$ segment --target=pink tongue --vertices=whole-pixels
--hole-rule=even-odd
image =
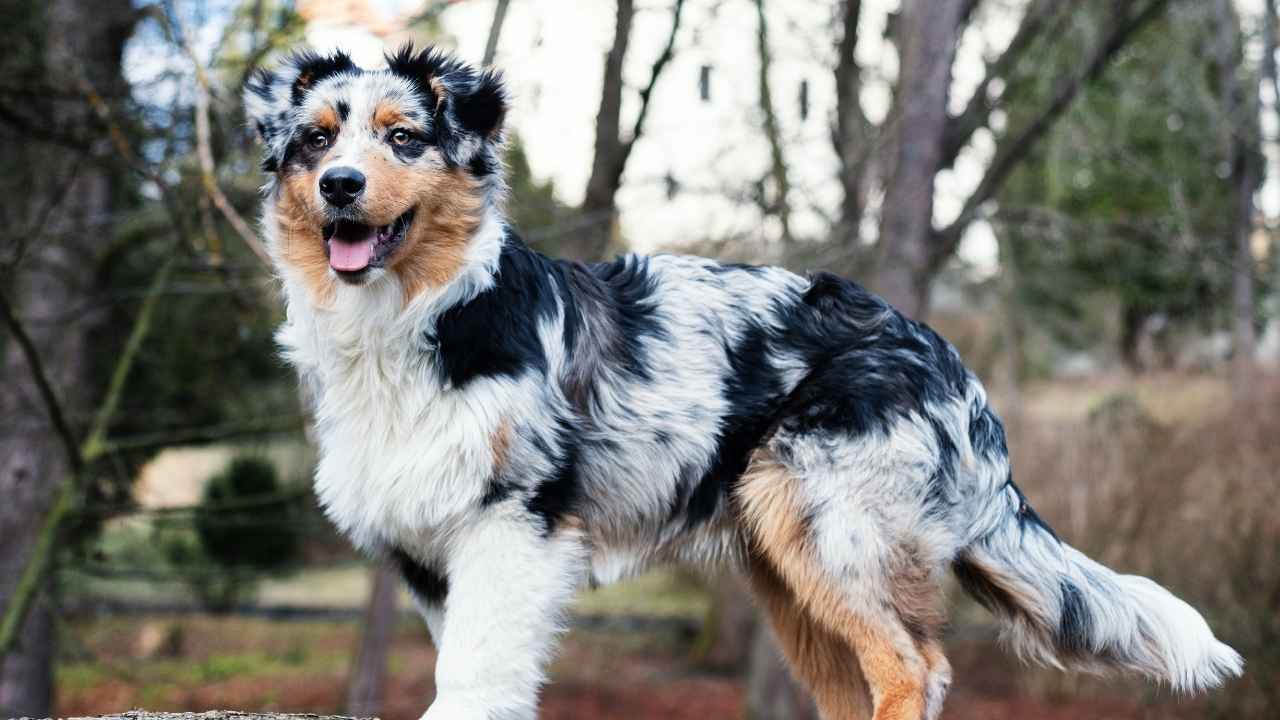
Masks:
[[[339,271],[357,271],[362,270],[368,266],[372,259],[374,242],[372,237],[351,242],[335,238],[330,241],[330,248],[329,261],[332,268]]]

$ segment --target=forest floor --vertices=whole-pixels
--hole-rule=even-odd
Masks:
[[[224,709],[328,713],[340,710],[356,627],[350,622],[272,622],[260,619],[180,616],[162,619],[117,618],[70,623],[65,634],[76,638],[59,668],[57,713],[62,716],[100,714],[138,708],[156,711]],[[545,720],[584,720],[588,718],[623,718],[641,720],[709,720],[742,717],[743,689],[740,678],[704,672],[689,661],[689,637],[573,631],[552,670],[553,681],[545,694],[541,718]],[[1020,670],[987,641],[952,643],[957,682],[943,717],[949,720],[1122,720],[1187,719],[1204,716],[1197,707],[1148,693],[1139,686],[1113,685]],[[434,693],[431,677],[436,657],[422,629],[408,620],[400,626],[391,653],[387,701],[381,716],[387,720],[415,720]]]

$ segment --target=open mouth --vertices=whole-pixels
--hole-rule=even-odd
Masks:
[[[413,210],[411,209],[390,224],[382,226],[373,226],[349,220],[338,220],[324,226],[323,233],[330,266],[341,277],[356,278],[372,267],[379,267],[404,239],[413,218]]]

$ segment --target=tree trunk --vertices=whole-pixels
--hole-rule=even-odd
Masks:
[[[930,266],[934,185],[934,178],[940,167],[947,122],[947,103],[952,67],[966,4],[963,0],[903,0],[898,36],[900,68],[895,107],[891,122],[896,122],[893,171],[885,191],[879,238],[881,258],[871,283],[875,289],[905,314],[918,317],[926,314]]]
[[[672,24],[664,49],[652,65],[647,85],[639,93],[640,107],[628,138],[620,137],[622,93],[624,85],[622,73],[635,12],[633,0],[617,0],[614,41],[605,59],[600,105],[597,117],[592,169],[581,208],[580,227],[561,239],[560,254],[583,260],[596,260],[621,248],[616,197],[632,149],[643,133],[653,91],[661,75],[673,56],[675,43],[681,23],[684,0],[674,0],[671,12]]]
[[[0,133],[0,154],[8,158],[29,157],[33,161],[17,168],[7,180],[23,190],[19,196],[33,219],[55,204],[58,212],[50,214],[50,222],[67,240],[58,242],[34,242],[26,250],[20,271],[6,288],[24,318],[57,318],[69,308],[87,306],[96,282],[94,260],[110,240],[111,176],[100,164],[83,161],[85,153],[106,153],[106,143],[99,140],[92,148],[31,147],[29,139],[16,132]],[[68,458],[33,390],[31,370],[14,343],[7,343],[3,364],[6,382],[0,392],[0,417],[30,421],[0,428],[0,538],[0,612],[7,607],[57,483],[68,474]],[[129,0],[104,0],[94,3],[58,0],[42,6],[33,2],[32,12],[43,12],[44,41],[43,79],[54,87],[73,87],[81,76],[104,97],[114,101],[123,95],[120,59],[135,17]],[[15,649],[0,660],[0,717],[51,715],[53,694],[52,663],[54,640],[49,598],[38,601],[28,615]],[[83,407],[87,388],[86,337],[100,318],[88,312],[69,327],[46,321],[29,322],[28,330],[55,387],[73,418]],[[85,137],[103,137],[105,133],[90,134],[90,110],[80,99],[51,102],[44,112]]]
[[[384,700],[388,656],[398,617],[396,600],[400,580],[394,569],[386,565],[379,565],[371,570],[373,581],[363,624],[359,648],[349,681],[345,710],[348,714],[359,717],[376,717],[381,711]]]
[[[750,720],[820,720],[816,707],[806,692],[794,680],[782,657],[767,623],[759,622],[752,641],[750,668],[748,675],[745,719]]]
[[[694,653],[694,660],[712,670],[734,674],[739,673],[747,667],[751,642],[758,622],[756,610],[751,600],[749,591],[738,575],[727,575],[716,582],[712,607],[704,626]]]
[[[1223,122],[1223,153],[1231,167],[1232,210],[1228,227],[1232,258],[1232,305],[1233,379],[1236,390],[1250,392],[1256,346],[1256,267],[1251,248],[1254,214],[1254,196],[1260,181],[1261,134],[1258,125],[1258,86],[1255,77],[1243,66],[1243,31],[1231,0],[1215,0],[1215,31],[1214,52]]]
[[[780,224],[782,242],[789,244],[793,239],[790,218],[790,185],[781,132],[773,102],[770,75],[772,63],[765,0],[756,0],[757,20],[758,84],[759,102],[763,117],[763,126],[771,157],[770,176],[773,186],[773,197],[761,197],[761,203],[766,215],[776,216]]]
[[[623,67],[629,44],[631,27],[635,12],[633,0],[616,0],[615,30],[613,43],[605,57],[600,105],[597,115],[592,168],[581,207],[582,227],[563,239],[561,253],[573,258],[591,260],[601,258],[612,243],[617,219],[615,196],[620,183],[625,161],[623,157],[624,145],[620,137],[623,83]]]
[[[839,164],[839,175],[842,192],[842,202],[837,236],[847,247],[854,248],[859,244],[859,232],[866,201],[866,192],[872,181],[867,176],[873,154],[873,128],[862,110],[860,98],[862,87],[861,69],[855,57],[861,8],[861,0],[843,0],[840,12],[842,32],[837,45],[837,64],[834,72],[837,97],[837,114],[832,139]]]
[[[495,58],[502,29],[511,0],[498,0],[495,9],[495,13],[491,25],[481,65],[491,66]]]

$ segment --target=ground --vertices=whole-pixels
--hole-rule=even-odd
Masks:
[[[340,709],[350,654],[356,640],[354,622],[272,622],[257,619],[174,616],[169,618],[80,620],[65,629],[80,640],[59,667],[58,715],[68,716],[107,713],[142,707],[154,711],[236,709],[248,711],[333,712]],[[689,637],[574,631],[553,668],[553,682],[545,694],[543,720],[621,717],[639,720],[705,720],[742,717],[743,690],[739,679],[701,671],[689,661]],[[944,712],[945,720],[1125,720],[1202,717],[1195,707],[1144,693],[1139,686],[1114,686],[1018,670],[987,641],[952,642],[960,681]],[[425,634],[411,618],[400,625],[392,650],[387,701],[382,717],[388,720],[415,720],[434,693],[430,675],[436,659]]]

